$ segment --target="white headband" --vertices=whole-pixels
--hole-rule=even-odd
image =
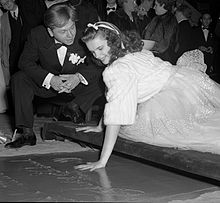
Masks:
[[[94,24],[89,23],[87,26],[87,27],[91,27],[95,29],[96,30],[97,30],[101,27],[104,28],[109,29],[116,32],[117,36],[118,34],[120,38],[120,33],[118,29],[112,24],[107,22],[101,21],[99,22],[98,22]],[[123,50],[125,48],[123,43],[121,40],[121,46]]]
[[[99,27],[106,28],[116,32],[118,35],[120,34],[118,30],[112,26],[112,27],[109,25],[105,23],[107,22],[100,22],[93,24],[89,23],[87,26],[87,27],[91,27],[95,29],[96,30],[98,30]]]

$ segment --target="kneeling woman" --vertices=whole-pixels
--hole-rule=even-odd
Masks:
[[[103,77],[107,90],[106,97],[107,101],[104,112],[104,123],[106,126],[104,142],[100,159],[96,162],[83,164],[75,167],[78,169],[84,170],[88,169],[92,171],[101,167],[105,167],[114,147],[117,137],[118,136],[138,142],[143,142],[154,145],[168,147],[176,147],[182,149],[191,149],[216,153],[220,153],[220,88],[218,84],[213,81],[202,71],[205,67],[202,53],[198,50],[193,51],[179,59],[178,65],[173,65],[154,56],[150,51],[142,49],[143,43],[140,37],[134,32],[123,33],[116,27],[112,24],[104,22],[98,22],[93,25],[89,24],[82,39],[95,58],[102,62],[106,67],[103,73]],[[82,128],[77,130],[90,130],[99,131],[99,126],[96,128]]]

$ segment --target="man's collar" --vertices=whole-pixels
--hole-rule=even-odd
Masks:
[[[209,30],[211,28],[207,27],[206,27],[202,25],[202,27],[201,25],[202,30]]]
[[[19,13],[18,5],[15,10],[9,12],[12,14],[15,13],[16,17],[18,16],[18,11]]]

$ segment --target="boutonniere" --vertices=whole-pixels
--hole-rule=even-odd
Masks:
[[[71,60],[72,64],[80,65],[78,64],[83,63],[84,63],[86,56],[85,56],[82,58],[76,53],[77,54],[71,53],[69,59],[70,62]]]

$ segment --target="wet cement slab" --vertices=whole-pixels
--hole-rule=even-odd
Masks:
[[[202,195],[220,191],[220,188],[214,185],[157,168],[137,161],[114,155],[110,159],[108,166],[104,169],[100,169],[93,172],[76,170],[75,171],[74,166],[91,160],[95,161],[98,157],[98,151],[92,151],[69,153],[61,153],[41,155],[31,155],[8,157],[0,157],[0,202],[8,201],[35,202],[39,201],[50,202],[59,202],[61,201],[70,202],[143,202],[161,203],[170,202],[174,203],[177,200],[184,200],[196,198]]]

